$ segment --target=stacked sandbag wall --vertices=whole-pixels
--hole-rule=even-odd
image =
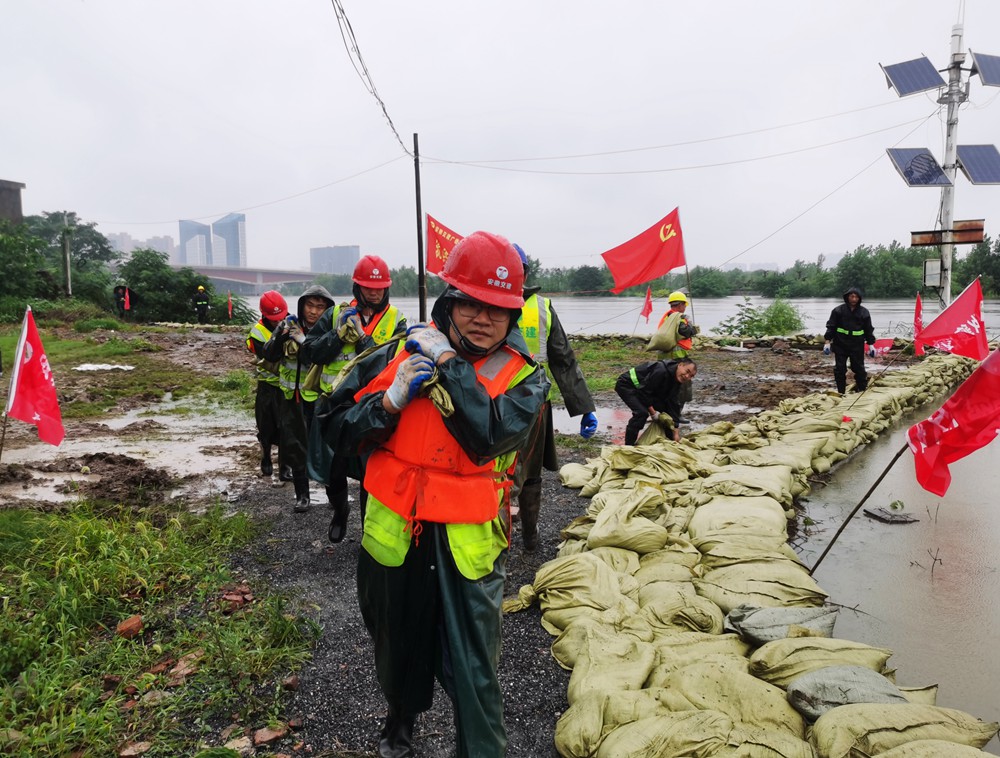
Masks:
[[[605,446],[599,458],[561,468],[561,480],[591,500],[586,512],[565,527],[558,557],[540,567],[533,582],[504,604],[508,612],[539,602],[544,626],[555,638],[551,653],[570,672],[567,710],[556,725],[555,744],[561,756],[611,758],[630,756],[761,756],[778,758],[955,755],[976,752],[997,733],[998,725],[935,704],[935,687],[899,688],[887,663],[892,651],[833,637],[836,612],[787,541],[787,521],[795,517],[793,502],[809,492],[809,476],[826,472],[907,412],[937,397],[971,373],[976,363],[951,356],[934,356],[913,368],[884,376],[864,394],[841,396],[828,391],[790,400],[741,424],[717,423],[674,444],[653,426],[632,447]]]

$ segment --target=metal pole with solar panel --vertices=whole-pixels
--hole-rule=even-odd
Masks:
[[[972,61],[971,69],[962,69],[966,56],[962,49],[963,25],[953,26],[951,41],[951,60],[947,69],[949,77],[947,83],[926,56],[901,63],[881,66],[889,86],[900,97],[935,89],[942,91],[937,103],[947,106],[945,153],[943,165],[939,164],[928,148],[891,148],[886,151],[895,167],[909,187],[941,187],[941,197],[937,229],[911,233],[911,246],[939,246],[941,259],[927,259],[924,263],[924,286],[936,288],[943,307],[951,303],[952,254],[955,244],[975,244],[984,240],[985,219],[954,221],[954,181],[959,168],[972,184],[1000,184],[1000,153],[994,145],[956,145],[959,107],[969,98],[969,80],[973,74],[978,74],[983,85],[1000,87],[1000,56],[979,54],[969,51]],[[963,70],[969,75],[963,86]]]

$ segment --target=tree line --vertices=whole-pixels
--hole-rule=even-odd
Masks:
[[[65,308],[69,283],[73,302],[90,304],[98,311],[115,312],[112,290],[117,282],[126,283],[133,295],[134,318],[145,321],[193,321],[192,295],[200,283],[208,290],[212,306],[210,321],[228,323],[228,300],[225,292],[216,292],[208,279],[189,268],[173,269],[165,253],[143,248],[124,256],[113,248],[94,223],[82,221],[74,212],[60,211],[25,217],[23,223],[0,222],[0,321],[19,321],[28,302],[38,311],[55,302]],[[886,245],[862,245],[842,257],[835,266],[827,267],[822,254],[813,263],[800,259],[784,271],[721,269],[695,265],[689,273],[675,272],[648,283],[658,298],[682,288],[698,299],[753,294],[771,298],[840,297],[849,286],[859,286],[867,298],[908,298],[922,290],[923,259],[938,255],[935,248],[906,247],[894,242]],[[530,257],[528,283],[546,293],[568,296],[610,296],[614,278],[604,266],[546,267]],[[971,248],[957,249],[952,280],[954,296],[979,275],[986,297],[1000,297],[1000,241],[989,238]],[[392,295],[399,297],[419,297],[418,273],[413,266],[392,269]],[[336,298],[351,296],[351,275],[316,274],[315,282],[326,287]],[[256,316],[238,299],[233,301],[233,320],[244,324]],[[426,276],[426,292],[430,300],[442,292],[445,284],[435,276]],[[646,285],[625,290],[627,296],[644,296]],[[284,287],[284,295],[299,295],[303,286]],[[68,247],[69,271],[64,268]]]

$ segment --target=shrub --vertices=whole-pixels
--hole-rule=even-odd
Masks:
[[[769,335],[787,335],[804,329],[804,323],[798,309],[780,298],[775,299],[766,309],[751,305],[749,297],[744,297],[744,302],[737,306],[737,314],[723,321],[711,331],[721,334],[736,337],[758,338]]]

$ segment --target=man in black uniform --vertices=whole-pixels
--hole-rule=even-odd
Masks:
[[[849,359],[855,382],[855,389],[860,393],[868,387],[868,378],[864,363],[864,346],[867,341],[869,347],[869,356],[875,357],[875,337],[869,311],[861,305],[862,297],[860,290],[856,287],[851,287],[843,294],[844,304],[833,309],[826,325],[824,355],[830,355],[831,349],[835,357],[834,376],[838,392],[843,395],[846,390],[847,363]]]
[[[196,311],[199,325],[207,323],[207,315],[210,304],[210,299],[205,287],[202,285],[198,285],[196,293],[193,295],[192,300]]]
[[[648,418],[652,418],[664,411],[674,421],[673,438],[676,442],[681,438],[677,427],[680,417],[680,389],[693,379],[697,370],[696,365],[689,357],[678,360],[664,360],[645,362],[620,375],[616,381],[615,390],[633,414],[626,427],[625,445],[634,445]]]

